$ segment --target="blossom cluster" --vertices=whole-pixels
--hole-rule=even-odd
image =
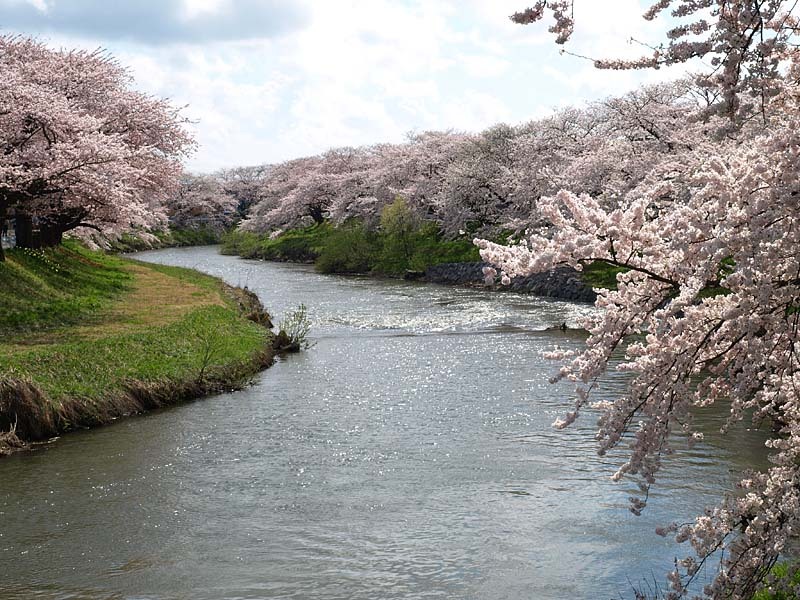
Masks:
[[[601,67],[640,68],[705,56],[716,68],[695,78],[696,89],[705,90],[708,103],[694,121],[703,125],[682,141],[686,149],[655,165],[616,207],[602,203],[602,195],[563,189],[538,201],[539,212],[552,226],[545,230],[531,228],[522,244],[504,245],[476,238],[490,278],[532,274],[565,264],[580,269],[594,261],[624,268],[614,290],[598,289],[598,312],[586,324],[589,334],[585,349],[577,354],[556,350],[549,356],[563,362],[556,378],[576,382],[576,404],[555,426],[566,427],[587,407],[599,412],[597,441],[601,455],[621,445],[629,450],[614,477],[635,476],[642,494],[632,499],[631,510],[638,515],[646,506],[648,493],[680,433],[691,444],[703,438],[692,426],[695,408],[721,404],[729,414],[724,430],[744,418],[775,432],[768,444],[772,466],[764,472],[745,473],[736,492],[689,523],[666,525],[657,532],[691,544],[694,555],[679,561],[668,576],[670,600],[697,593],[691,585],[708,561],[714,560],[717,576],[701,589],[702,597],[749,599],[765,581],[794,595],[793,572],[780,581],[770,581],[770,571],[796,538],[800,525],[800,133],[800,93],[794,35],[797,22],[786,3],[775,1],[659,0],[645,15],[649,20],[670,9],[672,18],[690,20],[667,31],[667,42],[640,61],[603,61]],[[613,401],[593,402],[592,393],[614,354],[625,358],[613,368],[630,374],[628,388]],[[520,23],[540,20],[548,3],[537,3]],[[716,133],[697,135],[703,129]]]

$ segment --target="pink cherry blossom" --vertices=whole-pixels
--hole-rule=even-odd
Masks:
[[[43,243],[58,243],[63,233],[79,227],[88,227],[104,231],[118,231],[133,227],[154,227],[164,222],[164,213],[159,203],[175,188],[182,170],[181,161],[192,148],[192,141],[183,127],[184,119],[165,101],[134,91],[127,71],[105,52],[54,50],[35,40],[14,36],[0,36],[0,136],[5,150],[0,155],[0,220],[13,213],[17,222],[19,244],[29,243],[24,224],[39,221]]]

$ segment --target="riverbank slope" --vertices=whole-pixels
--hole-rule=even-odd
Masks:
[[[74,244],[47,250],[11,250],[5,263],[0,263],[0,455],[71,429],[104,424],[119,417],[196,398],[219,391],[242,386],[252,375],[273,362],[271,322],[257,298],[245,290],[231,288],[215,278],[186,269],[141,263],[89,251]]]
[[[327,223],[302,229],[291,230],[273,238],[239,230],[233,231],[223,236],[221,250],[222,254],[282,262],[299,262],[312,264],[322,273],[353,273],[375,275],[383,277],[400,277],[444,285],[478,287],[488,290],[509,291],[571,301],[594,302],[597,296],[592,287],[616,287],[615,277],[617,270],[601,264],[594,264],[581,273],[569,267],[560,267],[545,273],[512,279],[510,285],[485,285],[483,267],[490,266],[482,262],[477,247],[469,240],[445,240],[432,228],[424,228],[398,238],[379,231],[371,232],[358,223],[351,223],[337,228]]]

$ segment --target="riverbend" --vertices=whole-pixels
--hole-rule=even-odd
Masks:
[[[634,483],[609,481],[619,457],[599,458],[594,452],[594,416],[588,413],[572,428],[558,433],[550,425],[571,403],[570,386],[547,384],[556,367],[540,357],[551,345],[579,348],[585,335],[557,327],[577,324],[592,307],[532,297],[395,281],[317,275],[307,266],[257,262],[222,256],[210,247],[139,253],[141,260],[193,267],[257,292],[276,316],[305,302],[314,323],[312,349],[281,360],[244,390],[118,422],[112,426],[68,435],[36,452],[15,455],[0,462],[0,598],[156,600],[290,598],[436,598],[547,599],[629,597],[643,579],[662,581],[674,558],[688,551],[654,534],[656,526],[695,515],[731,487],[741,469],[763,464],[763,435],[757,431],[719,437],[720,415],[699,415],[707,440],[672,457],[642,517],[632,516],[626,504]],[[619,374],[610,374],[601,387],[610,398],[625,385]]]

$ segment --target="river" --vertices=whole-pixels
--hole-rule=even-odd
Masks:
[[[717,501],[744,467],[763,465],[763,433],[739,429],[735,435],[717,435],[721,417],[709,412],[698,419],[707,440],[670,458],[641,518],[629,513],[627,499],[635,487],[632,481],[609,481],[620,456],[599,458],[594,451],[595,416],[587,413],[570,429],[557,433],[550,424],[571,405],[571,386],[547,383],[556,366],[540,356],[552,344],[578,348],[584,334],[548,328],[579,323],[591,307],[525,296],[358,277],[322,276],[309,267],[226,258],[211,247],[138,253],[141,260],[193,267],[255,290],[275,316],[305,302],[313,322],[311,350],[280,360],[244,390],[121,421],[108,427],[69,434],[36,451],[0,460],[0,598],[56,600],[333,599],[597,599],[631,597],[633,586],[662,579],[674,559],[689,550],[654,534],[655,526],[686,519]],[[612,397],[624,387],[624,377],[610,373],[599,397]]]

